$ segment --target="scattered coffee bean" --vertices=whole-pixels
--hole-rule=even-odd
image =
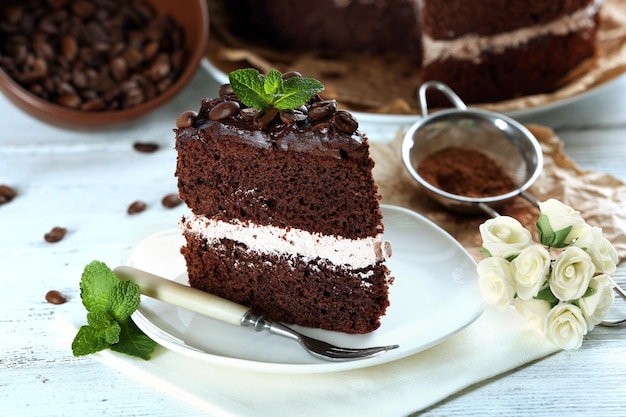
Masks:
[[[12,200],[17,196],[17,192],[12,187],[5,185],[0,185],[0,205],[10,202]]]
[[[177,128],[185,128],[190,127],[192,126],[194,121],[197,116],[197,112],[193,111],[186,111],[182,113],[177,117],[176,124]]]
[[[358,128],[358,123],[356,119],[352,114],[346,111],[340,110],[335,113],[333,117],[333,121],[336,127],[340,130],[345,133],[351,134],[355,132]]]
[[[46,293],[45,298],[47,302],[57,305],[64,304],[67,300],[66,296],[60,292],[56,290],[51,290]]]
[[[146,203],[143,202],[138,200],[134,202],[128,207],[127,212],[130,215],[136,214],[141,212],[145,210],[147,207]]]
[[[182,203],[182,201],[177,194],[171,193],[173,194],[167,194],[167,195],[163,197],[162,201],[161,201],[163,206],[167,208],[172,208],[176,207]]]
[[[210,110],[208,115],[209,119],[213,121],[222,120],[232,116],[238,112],[240,108],[239,103],[235,101],[224,101],[219,103],[214,107]]]
[[[151,153],[155,152],[159,149],[159,145],[155,143],[149,142],[136,142],[133,144],[133,148],[137,151],[143,153]]]
[[[62,227],[53,227],[50,232],[46,233],[44,236],[45,241],[51,243],[55,243],[61,241],[67,233],[67,229]]]
[[[161,15],[149,4],[140,0],[117,2],[109,0],[30,0],[0,5],[0,67],[11,77],[29,91],[48,101],[67,107],[87,111],[119,110],[134,107],[143,103],[169,88],[179,76],[184,66],[184,33],[182,28],[168,16]],[[124,86],[127,81],[135,82],[132,87]]]

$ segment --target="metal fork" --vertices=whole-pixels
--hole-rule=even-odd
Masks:
[[[271,321],[252,313],[249,308],[219,297],[129,266],[120,266],[113,270],[121,280],[131,280],[138,284],[142,294],[228,323],[245,327],[252,327],[258,332],[266,330],[271,334],[282,336],[297,341],[310,354],[315,357],[330,361],[346,361],[370,358],[399,347],[399,345],[380,346],[364,348],[351,348],[335,346],[329,343],[306,336],[280,323]]]
[[[278,322],[273,322],[264,318],[263,316],[257,316],[248,311],[242,319],[241,325],[245,327],[252,325],[257,332],[266,331],[272,334],[282,336],[297,341],[310,354],[315,357],[331,361],[345,361],[369,358],[399,347],[399,345],[382,346],[363,348],[355,348],[339,347],[323,341],[306,336]]]

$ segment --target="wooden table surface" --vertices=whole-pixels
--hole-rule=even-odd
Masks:
[[[84,132],[57,128],[41,123],[20,111],[0,94],[0,183],[16,188],[18,195],[12,202],[0,206],[0,416],[197,416],[206,414],[177,399],[126,376],[88,357],[74,358],[53,327],[56,317],[77,309],[80,303],[78,284],[83,267],[95,258],[112,265],[120,264],[138,242],[150,234],[174,227],[185,208],[168,209],[161,205],[161,197],[176,191],[172,129],[177,115],[184,110],[197,110],[200,97],[215,95],[217,83],[201,68],[194,80],[176,99],[154,113],[129,126],[102,132]],[[626,416],[626,329],[600,328],[592,332],[579,350],[558,353],[467,389],[421,413],[425,416]],[[557,108],[527,115],[517,119],[552,127],[565,144],[565,151],[583,168],[606,172],[626,181],[626,77],[622,77],[595,94]],[[54,226],[63,226],[69,231],[63,241],[53,244],[44,241],[44,235]],[[44,298],[48,290],[58,290],[67,295],[70,301],[61,305],[49,304]],[[140,153],[133,149],[134,142],[152,142],[161,145],[156,153]],[[135,200],[147,202],[148,209],[130,217],[125,210]],[[615,279],[626,286],[626,267],[620,266]],[[626,314],[626,303],[617,301],[612,314]]]

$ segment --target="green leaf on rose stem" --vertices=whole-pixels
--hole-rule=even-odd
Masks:
[[[492,257],[492,255],[489,250],[488,251],[485,247],[481,247],[480,250],[480,252],[485,254],[486,257]]]
[[[511,255],[505,258],[509,263],[516,259],[519,255],[520,254],[514,254],[512,255]]]
[[[548,284],[546,286],[542,288],[534,298],[536,299],[545,301],[549,303],[551,308],[555,306],[559,301],[557,297],[553,294]]]
[[[545,246],[553,248],[562,248],[568,245],[565,240],[572,229],[572,225],[558,231],[553,231],[548,218],[545,214],[541,214],[537,220],[536,225],[540,242]]]
[[[248,68],[234,71],[229,74],[229,82],[234,92],[245,105],[261,110],[274,107],[279,110],[295,109],[304,104],[316,94],[324,89],[323,85],[317,80],[310,78],[293,77],[283,81],[282,74],[278,71],[272,68],[265,77],[255,69]]]

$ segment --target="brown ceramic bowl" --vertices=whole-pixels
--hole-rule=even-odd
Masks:
[[[62,106],[46,100],[30,92],[15,81],[4,71],[0,68],[0,89],[11,102],[32,116],[47,123],[71,129],[85,129],[89,130],[104,129],[128,123],[146,114],[167,102],[171,99],[187,85],[196,72],[205,53],[209,34],[209,13],[206,0],[179,0],[175,2],[170,0],[149,0],[158,15],[168,15],[183,29],[184,37],[185,58],[179,74],[175,81],[162,92],[150,100],[126,109],[116,110],[89,111],[74,109]]]

